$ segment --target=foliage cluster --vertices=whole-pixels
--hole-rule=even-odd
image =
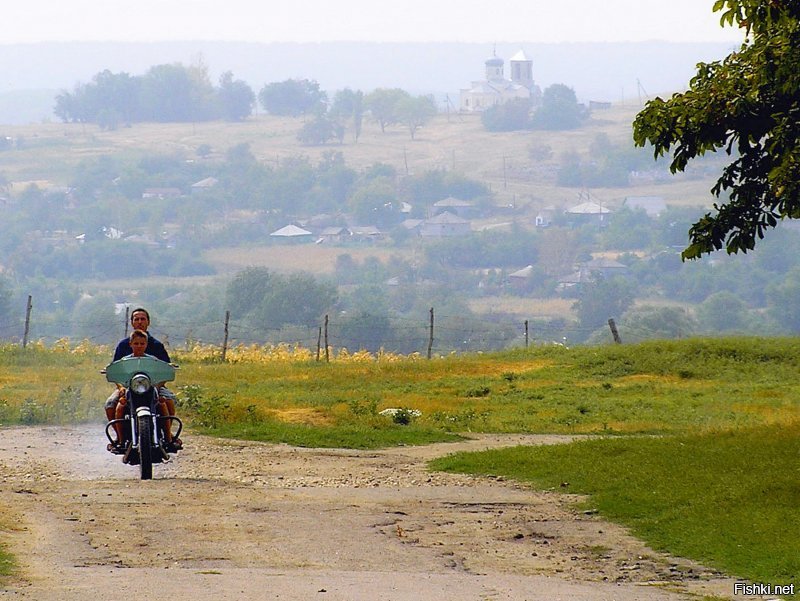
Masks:
[[[627,187],[632,173],[652,168],[652,160],[646,151],[635,149],[631,144],[614,144],[605,133],[596,134],[590,145],[588,156],[583,156],[575,151],[566,153],[561,157],[557,175],[558,185],[569,187],[597,188],[608,187]]]
[[[637,145],[651,144],[656,157],[672,152],[670,169],[673,173],[684,171],[689,162],[708,153],[725,151],[731,158],[711,191],[723,200],[693,225],[690,231],[690,244],[683,253],[684,258],[693,259],[723,248],[729,253],[748,252],[782,219],[800,217],[800,140],[797,114],[800,108],[797,92],[800,84],[800,8],[795,1],[765,2],[761,0],[716,0],[714,10],[721,13],[721,23],[741,27],[746,34],[745,43],[721,61],[700,63],[687,91],[674,94],[668,101],[659,97],[649,101],[634,123],[634,137]]]
[[[273,273],[267,269],[253,267],[238,273],[229,283],[227,289],[227,304],[236,315],[254,322],[266,328],[279,328],[288,324],[301,325],[318,324],[326,309],[334,305],[337,300],[337,289],[330,283],[319,281],[312,275],[300,273],[288,275]]]

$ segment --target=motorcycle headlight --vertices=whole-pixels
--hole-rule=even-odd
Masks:
[[[136,374],[131,380],[130,386],[133,392],[138,394],[142,394],[146,392],[151,386],[151,382],[149,377],[145,374]]]

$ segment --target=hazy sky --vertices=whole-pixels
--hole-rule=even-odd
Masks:
[[[389,0],[121,0],[13,0],[3,7],[0,44],[47,41],[129,41],[216,40],[262,42],[374,41],[553,42],[670,40],[675,41],[741,41],[741,34],[729,27],[720,28],[718,14],[712,12],[712,0]]]

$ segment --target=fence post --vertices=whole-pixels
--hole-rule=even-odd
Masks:
[[[613,318],[609,318],[608,323],[615,343],[619,344],[623,343],[618,332],[615,322]]]
[[[130,306],[126,305],[125,315],[124,330],[124,338],[128,338],[128,331],[130,312]]]
[[[525,340],[525,347],[527,350],[529,343],[529,321],[525,320],[524,324]]]
[[[229,332],[229,323],[230,313],[227,309],[225,314],[224,331],[224,336],[222,352],[222,362],[224,363],[226,360]]]
[[[427,359],[432,359],[432,349],[434,338],[434,310],[433,306],[430,310],[429,338],[427,352]]]
[[[320,361],[321,348],[322,332],[322,326],[319,326],[318,331],[318,335],[316,353],[316,362]]]
[[[328,333],[328,329],[329,317],[326,313],[324,321],[324,334],[325,354],[326,362],[330,362],[329,350]]]
[[[22,345],[24,349],[27,345],[30,325],[30,319],[32,308],[32,296],[28,295],[26,310],[26,314],[24,328],[23,343]]]

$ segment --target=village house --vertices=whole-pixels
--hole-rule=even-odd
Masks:
[[[373,243],[383,239],[386,235],[375,226],[369,225],[367,226],[352,226],[348,229],[351,235],[351,239],[356,242],[362,242]]]
[[[548,227],[551,225],[556,214],[556,210],[555,207],[549,206],[540,210],[537,214],[535,218],[535,226],[543,228]]]
[[[433,206],[436,212],[449,211],[464,219],[475,216],[476,210],[475,203],[463,200],[453,197],[448,197],[434,203]]]
[[[420,225],[420,235],[424,237],[442,237],[467,235],[471,233],[471,226],[470,222],[448,211],[446,211],[430,219],[423,221]]]
[[[593,201],[588,201],[566,209],[565,214],[576,222],[585,223],[595,222],[602,225],[607,221],[612,212],[608,207]]]
[[[317,244],[324,243],[341,243],[348,239],[352,234],[347,228],[340,226],[330,226],[321,230],[318,235]]]
[[[277,239],[296,241],[304,241],[309,240],[312,236],[312,232],[299,227],[293,224],[289,224],[271,233],[270,232],[270,237]]]
[[[521,292],[528,290],[533,279],[535,271],[533,265],[529,265],[524,268],[513,272],[508,275],[508,280],[510,287],[516,291]]]
[[[191,185],[191,194],[194,195],[204,193],[214,188],[218,183],[218,179],[211,177],[207,177]]]

